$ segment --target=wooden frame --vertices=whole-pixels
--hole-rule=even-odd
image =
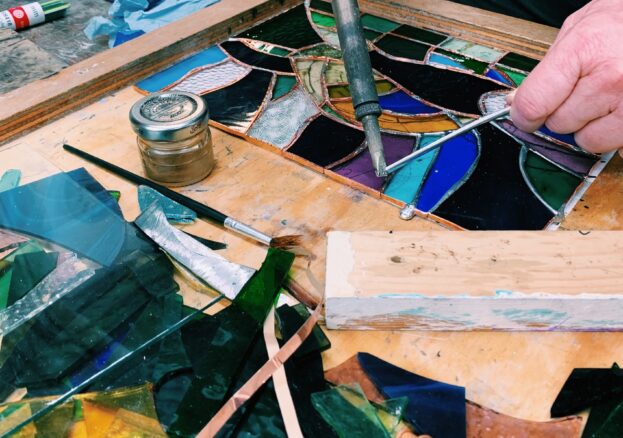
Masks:
[[[0,96],[0,144],[15,136],[31,130],[114,91],[133,83],[150,74],[249,26],[277,14],[284,9],[300,4],[302,0],[223,0],[215,5],[123,45],[103,52],[63,70],[57,74],[45,79],[39,80]],[[449,34],[492,45],[500,48],[538,57],[543,55],[556,36],[556,29],[455,4],[445,0],[361,0],[361,10],[388,18],[407,17],[410,23],[425,27],[442,30]]]

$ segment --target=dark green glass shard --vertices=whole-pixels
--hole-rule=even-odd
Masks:
[[[502,66],[498,66],[499,71],[500,70],[510,77],[513,82],[518,86],[521,85],[527,76],[528,75],[524,73],[520,73],[509,69]]]
[[[488,67],[488,64],[471,58],[441,49],[436,49],[435,52],[436,53],[446,56],[461,64],[470,70],[478,74],[484,74]]]
[[[32,253],[19,255],[15,257],[12,268],[12,274],[7,305],[11,305],[20,299],[57,267],[58,253],[54,252],[47,253],[42,251]]]
[[[364,14],[361,18],[361,22],[364,27],[383,33],[390,32],[399,27],[401,24],[383,18],[368,14]]]
[[[294,259],[294,254],[270,248],[262,266],[247,283],[229,307],[220,312],[214,317],[219,324],[213,339],[205,349],[205,357],[193,363],[194,377],[190,387],[186,393],[174,420],[169,429],[171,435],[187,435],[197,433],[218,410],[223,403],[240,369],[246,362],[254,340],[261,331],[262,325],[279,292]]]
[[[277,316],[282,329],[281,333],[284,339],[288,339],[293,336],[302,324],[309,318],[310,314],[304,305],[299,304],[293,307],[284,305],[277,309]],[[311,334],[303,343],[299,348],[294,355],[294,358],[303,357],[311,353],[317,353],[325,351],[331,347],[331,343],[320,327],[316,325]]]
[[[334,28],[336,27],[336,23],[335,19],[331,16],[323,14],[316,12],[311,12],[311,17],[313,22],[317,25],[323,27]]]
[[[321,56],[338,59],[341,59],[342,55],[340,50],[326,44],[320,44],[300,51],[296,56]]]
[[[311,0],[310,4],[310,8],[326,12],[333,14],[332,4],[330,2],[319,0]]]
[[[413,39],[433,45],[439,44],[447,39],[447,36],[434,32],[406,25],[402,25],[393,31],[393,33]]]
[[[563,170],[532,152],[528,152],[524,166],[528,178],[531,182],[534,188],[544,201],[554,210],[559,210],[562,206],[571,196],[581,182],[580,178]]]
[[[310,25],[304,5],[300,5],[288,11],[237,35],[242,38],[248,38],[278,45],[297,49],[322,42],[322,40]]]
[[[366,39],[371,41],[374,40],[379,37],[383,33],[378,32],[368,29],[364,29],[364,35]]]
[[[498,63],[506,66],[520,70],[526,72],[530,72],[538,65],[539,61],[528,57],[511,52],[504,56]]]
[[[278,75],[274,86],[273,91],[272,99],[274,100],[288,93],[295,86],[297,82],[295,77],[290,76]]]
[[[377,47],[389,54],[398,57],[412,59],[421,61],[425,59],[427,53],[431,46],[421,43],[412,41],[399,37],[391,35],[386,35],[375,43]]]
[[[117,190],[108,190],[109,195],[118,202],[119,202],[121,196],[121,192]]]

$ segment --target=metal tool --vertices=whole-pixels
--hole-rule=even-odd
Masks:
[[[370,58],[360,19],[359,7],[356,0],[332,0],[333,9],[341,48],[356,117],[363,124],[367,145],[371,155],[374,168],[377,176],[387,176],[385,157],[378,119],[381,109],[373,75]]]
[[[397,170],[403,166],[408,162],[425,154],[434,149],[439,147],[450,140],[482,125],[497,119],[507,116],[510,112],[510,107],[505,108],[483,116],[482,117],[467,124],[439,139],[420,149],[419,149],[399,160],[387,167],[387,172],[391,173]]]

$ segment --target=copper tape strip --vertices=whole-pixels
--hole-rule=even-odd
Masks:
[[[318,305],[312,314],[293,336],[284,344],[282,348],[253,375],[225,404],[209,422],[198,434],[196,438],[210,438],[215,436],[237,410],[255,394],[272,376],[297,350],[311,333],[321,313],[322,305]]]

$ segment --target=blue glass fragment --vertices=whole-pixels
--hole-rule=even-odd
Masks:
[[[389,94],[379,96],[379,102],[382,109],[398,113],[411,115],[428,114],[435,114],[440,112],[442,110],[425,104],[419,100],[409,95],[400,89],[399,91]]]
[[[213,46],[198,53],[184,60],[179,62],[172,66],[145,79],[136,84],[137,88],[150,93],[158,91],[174,83],[183,77],[192,70],[196,68],[216,63],[225,59],[228,56],[217,46]]]
[[[486,74],[486,76],[490,78],[509,85],[514,86],[515,84],[508,78],[496,70],[494,69],[489,69]]]
[[[457,68],[462,70],[471,71],[467,67],[455,61],[448,57],[434,53],[430,53],[428,64],[437,64],[444,65]]]
[[[549,130],[546,126],[542,126],[537,132],[537,134],[540,133],[552,138],[576,147],[579,147],[575,140],[574,134],[559,134]]]
[[[17,169],[9,169],[4,172],[0,178],[0,192],[12,189],[18,186],[21,179],[21,171]]]
[[[439,148],[439,153],[420,192],[417,202],[417,208],[422,211],[428,212],[433,210],[466,180],[477,161],[479,154],[479,141],[475,134],[471,132],[461,136],[457,137],[448,141]],[[436,136],[429,136],[422,139],[421,147],[435,140]]]
[[[465,388],[435,381],[404,370],[367,353],[358,353],[357,358],[364,371],[383,395],[388,398],[408,397],[408,401],[404,419],[414,427],[417,433],[443,438],[462,438],[466,436],[466,411]]]

